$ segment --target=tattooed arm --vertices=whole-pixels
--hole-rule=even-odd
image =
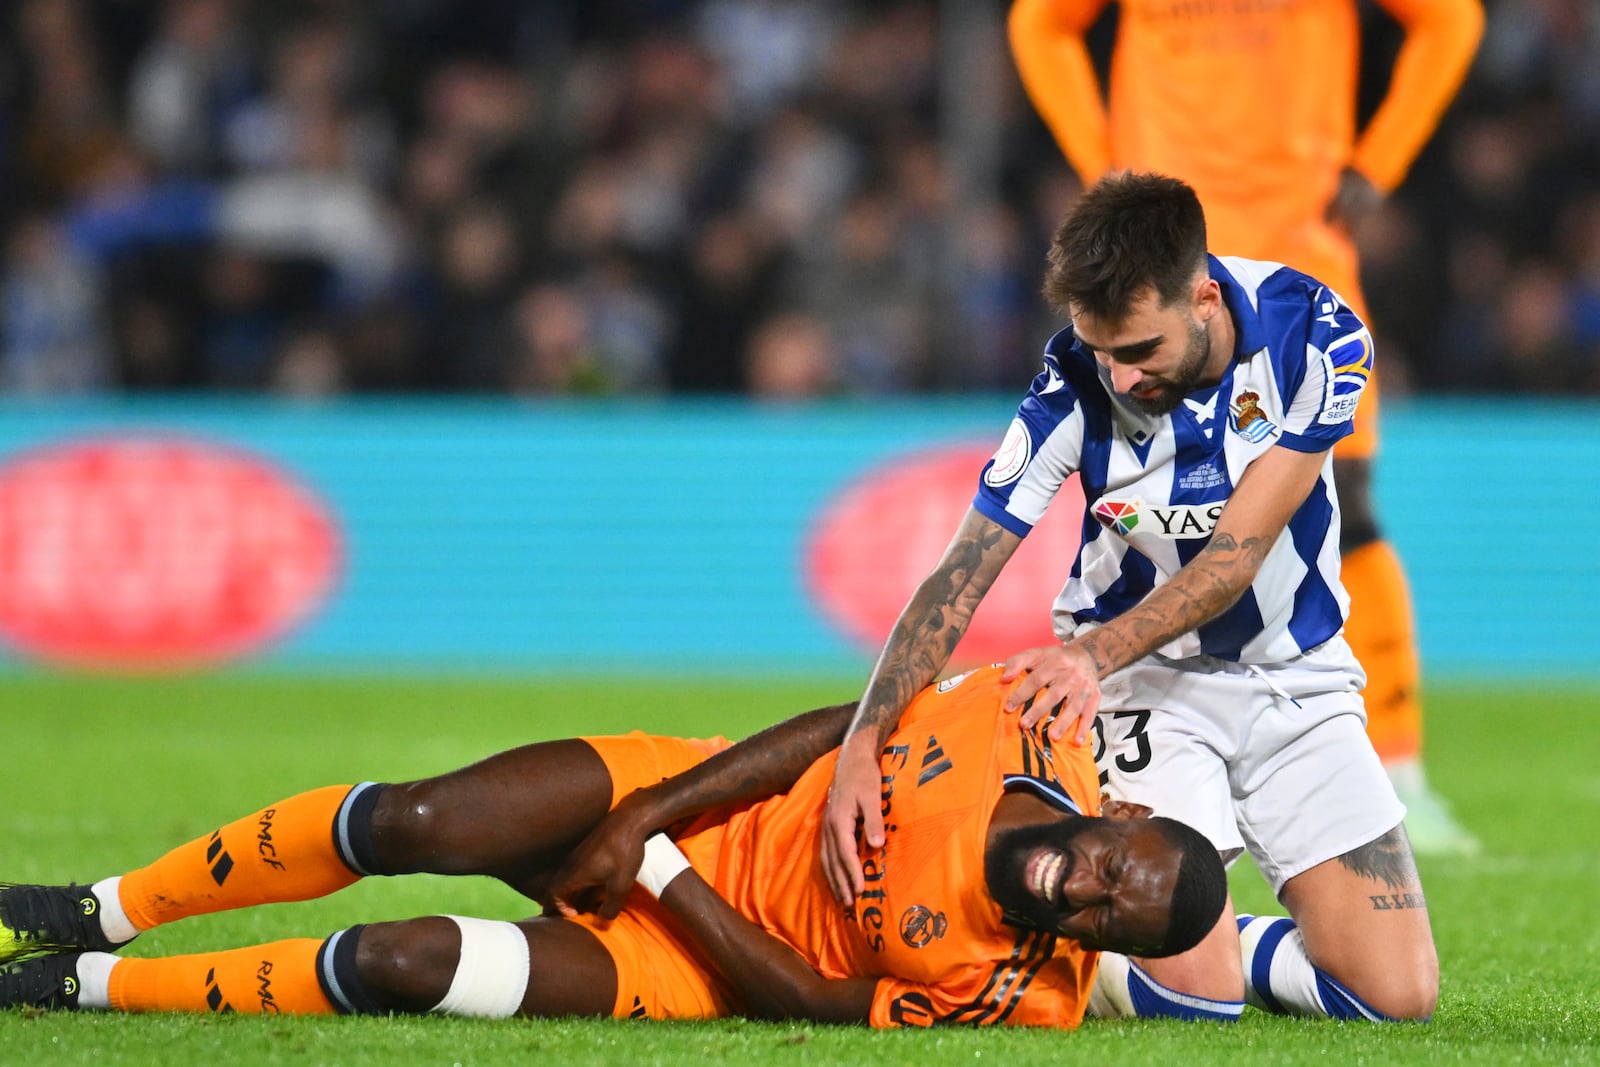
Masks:
[[[548,896],[563,914],[592,909],[607,918],[615,918],[632,888],[642,860],[645,840],[654,833],[716,807],[759,799],[787,791],[813,763],[839,744],[854,706],[843,704],[808,712],[755,734],[687,771],[622,798],[566,860],[551,881]]]
[[[1207,546],[1172,577],[1127,612],[1066,645],[1031,649],[1009,659],[1003,679],[1010,680],[1025,672],[1030,675],[1009,695],[1007,709],[1015,710],[1034,700],[1023,719],[1028,726],[1060,703],[1062,712],[1051,725],[1051,736],[1059,740],[1074,725],[1076,742],[1084,743],[1099,704],[1099,680],[1224,613],[1252,583],[1272,545],[1320,478],[1326,452],[1306,453],[1278,445],[1251,462],[1221,514]]]
[[[937,566],[919,586],[898,619],[878,660],[848,730],[835,773],[822,826],[820,850],[824,874],[839,902],[849,904],[863,887],[857,832],[870,848],[881,848],[884,838],[880,801],[879,751],[913,697],[937,677],[968,627],[974,611],[1022,540],[975,510],[970,508]]]

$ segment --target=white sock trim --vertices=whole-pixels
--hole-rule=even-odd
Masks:
[[[519,1010],[528,985],[531,965],[529,949],[524,932],[515,923],[447,915],[460,928],[461,948],[455,973],[449,991],[430,1012],[461,1016],[487,1018],[508,1018]]]
[[[1326,1018],[1329,1014],[1317,989],[1316,971],[1304,947],[1302,934],[1293,920],[1280,916],[1258,916],[1249,918],[1240,934],[1243,968],[1246,980],[1246,999],[1251,1005],[1277,1014]]]
[[[90,887],[98,902],[98,917],[102,932],[112,944],[120,945],[132,940],[141,932],[128,917],[120,902],[119,886],[123,876],[118,875],[96,882]]]
[[[111,1006],[109,995],[109,980],[112,969],[121,959],[111,953],[87,952],[80,956],[76,966],[76,974],[78,982],[78,1006],[80,1010],[109,1010]]]
[[[1166,986],[1130,960],[1129,970],[1133,980],[1139,981],[1158,998],[1175,1006],[1206,1014],[1236,1017],[1243,1013],[1244,1000],[1217,1000],[1183,992]]]

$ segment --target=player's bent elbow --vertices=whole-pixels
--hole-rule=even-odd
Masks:
[[[1486,26],[1487,16],[1484,6],[1477,0],[1461,0],[1455,13],[1457,31],[1463,43],[1463,51],[1467,53],[1468,61],[1481,40]]]

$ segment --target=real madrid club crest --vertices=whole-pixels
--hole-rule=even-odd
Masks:
[[[948,920],[943,912],[933,912],[929,908],[919,905],[912,905],[902,915],[899,926],[901,937],[907,945],[913,948],[920,948],[944,936],[948,927]]]
[[[1278,433],[1278,428],[1259,407],[1260,395],[1251,391],[1245,391],[1236,396],[1230,406],[1230,428],[1251,443],[1258,443]]]

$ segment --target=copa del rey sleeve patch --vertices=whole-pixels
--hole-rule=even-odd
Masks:
[[[984,476],[985,483],[996,488],[1009,484],[1021,476],[1032,457],[1033,445],[1027,426],[1019,416],[1013,419],[1003,440]]]

